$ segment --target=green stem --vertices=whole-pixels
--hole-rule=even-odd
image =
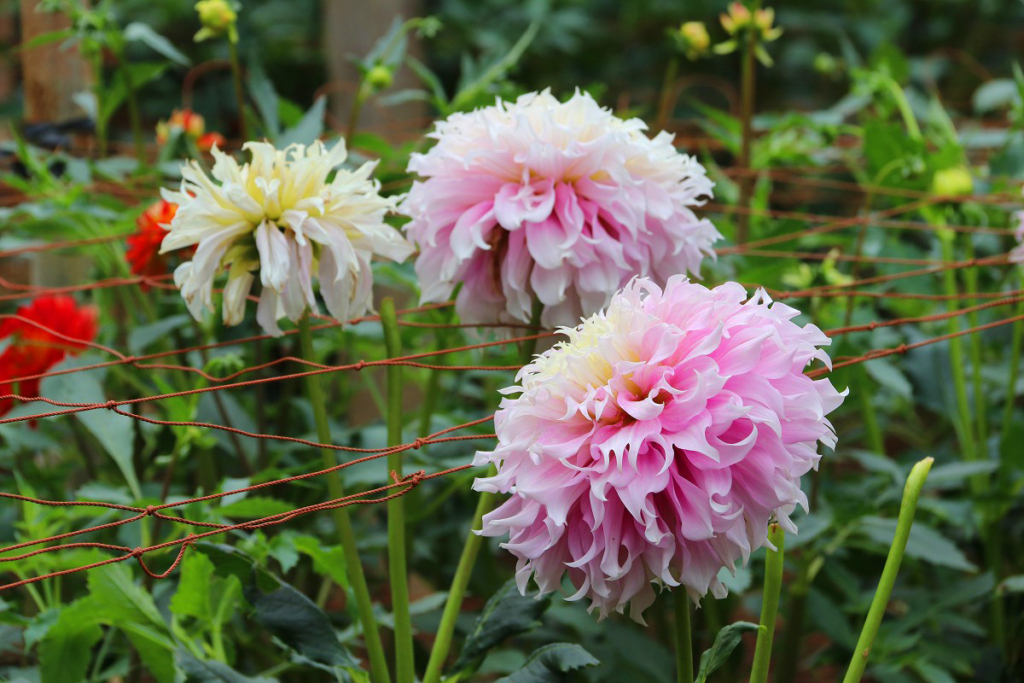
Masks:
[[[754,109],[756,66],[755,60],[757,33],[751,26],[746,32],[743,50],[741,73],[741,146],[738,164],[743,174],[739,180],[739,193],[738,204],[741,209],[748,208],[752,191],[753,179],[750,173],[752,138],[752,121]],[[749,215],[741,210],[737,216],[736,244],[744,244],[749,236]]]
[[[97,157],[101,159],[106,156],[108,144],[107,137],[107,119],[103,114],[104,90],[103,71],[103,59],[102,50],[96,49],[93,58],[94,91],[96,100],[96,115],[95,130],[97,145]]]
[[[389,569],[392,595],[392,607],[395,627],[396,673],[396,683],[414,683],[415,672],[412,626],[409,605],[406,547],[404,497],[397,497],[387,501]],[[402,365],[387,365],[387,421],[388,446],[397,446],[403,444],[402,429]],[[401,341],[393,298],[387,297],[381,302],[380,315],[388,358],[396,358],[402,355]],[[388,469],[396,480],[402,478],[402,453],[390,453],[388,457]]]
[[[357,127],[362,107],[370,94],[370,87],[366,79],[361,79],[350,113],[345,136],[346,141],[350,141],[354,135]]]
[[[891,78],[887,78],[887,84],[903,119],[906,128],[910,137],[916,140],[921,139],[921,131],[903,89],[898,82]]]
[[[677,77],[679,62],[678,56],[673,55],[670,59],[668,64],[666,70],[659,100],[659,105],[655,121],[655,128],[660,131],[664,129],[668,121],[671,114],[670,109],[672,102],[672,96]]]
[[[870,389],[871,381],[864,367],[858,369],[856,382],[859,386],[859,390],[864,426],[868,445],[873,452],[880,455],[885,455],[884,437],[878,421],[878,417],[872,400],[874,395]]]
[[[130,71],[121,54],[119,60],[125,85],[126,97],[136,156],[140,169],[146,165],[147,161],[137,94]]]
[[[765,576],[760,621],[750,679],[750,683],[766,683],[768,677],[771,652],[782,581],[784,548],[784,532],[780,524],[774,523],[769,526],[768,540],[777,550],[768,550],[766,558]]]
[[[961,337],[954,337],[949,340],[951,365],[958,417],[955,422],[965,460],[972,461],[976,459],[976,451],[974,442],[970,408],[967,395],[962,342]],[[952,268],[947,268],[943,273],[946,294],[950,296],[948,307],[951,312],[957,310],[957,303],[955,297],[958,293],[955,272]],[[953,232],[940,230],[939,236],[942,247],[943,260],[952,263],[955,259],[953,247]],[[954,334],[960,331],[957,317],[951,317],[948,322],[949,333]],[[977,478],[972,478],[972,482],[977,482]],[[973,484],[976,488],[978,483]]]
[[[975,402],[975,417],[977,430],[979,457],[983,459],[987,457],[988,428],[986,395],[983,390],[982,367],[983,354],[981,333],[975,332],[970,337],[970,344],[972,379]],[[968,301],[968,306],[975,306],[978,302],[975,296],[978,291],[978,268],[967,268],[964,272],[965,287],[967,292],[971,297]],[[968,260],[974,259],[974,248],[972,239],[970,234],[966,234],[964,242],[965,248],[965,255]],[[978,326],[978,312],[973,310],[968,316],[968,326],[973,328]]]
[[[1016,388],[1018,377],[1022,347],[1024,347],[1024,321],[1019,320],[1013,324],[1013,332],[1010,355],[1010,365],[1008,371],[1007,392],[1002,423],[1001,441],[1004,446],[1009,441],[1013,424],[1013,416],[1016,399]],[[1024,315],[1024,298],[1017,303],[1015,315]],[[1024,288],[1024,278],[1022,278],[1022,288]]]
[[[440,388],[440,381],[442,370],[433,367],[429,372],[424,392],[424,398],[421,406],[418,436],[423,438],[430,434],[432,419],[437,403],[437,398]],[[437,329],[435,343],[436,350],[442,350],[447,347],[449,335],[449,328],[443,327]],[[454,313],[454,307],[450,307],[442,316],[443,324],[451,323]],[[431,362],[436,365],[444,365],[447,354],[442,354],[435,357]]]
[[[482,529],[482,518],[491,508],[496,494],[488,492],[481,492],[471,526],[471,530],[467,536],[450,589],[422,683],[439,683],[441,679],[442,669],[450,651],[452,639],[466,589],[484,538],[475,532]],[[536,347],[536,339],[525,341],[520,350],[520,360],[524,365],[531,360]],[[531,319],[531,330],[535,332],[540,326],[543,305],[535,299]],[[492,476],[495,470],[491,467],[488,476]]]
[[[911,471],[906,483],[894,539],[889,551],[880,580],[843,683],[858,683],[864,674],[869,654],[891,595],[914,520],[918,497],[933,463],[933,458],[929,457],[917,463]]]
[[[689,598],[685,587],[679,586],[673,594],[675,617],[675,632],[676,640],[675,645],[678,683],[693,683],[693,647]]]
[[[234,93],[239,119],[238,123],[240,136],[245,141],[249,140],[248,128],[246,116],[246,112],[244,92],[242,84],[242,76],[241,65],[238,53],[237,41],[228,39],[229,51],[229,58],[231,65]]]
[[[374,683],[388,683],[391,679],[382,643],[374,615],[371,597],[357,548],[355,535],[347,509],[343,507],[332,511],[345,559],[348,576],[354,596],[359,620],[362,627],[371,666],[371,676]],[[324,397],[319,375],[310,375],[305,378],[319,438],[322,443],[329,443],[331,438]],[[308,313],[299,320],[299,336],[303,356],[310,360],[315,360]],[[326,475],[330,498],[334,500],[344,497],[344,488],[339,472],[335,470]],[[321,450],[322,461],[325,468],[337,467],[337,460],[333,451],[325,448]]]
[[[480,494],[471,527],[461,554],[438,629],[425,674],[422,683],[440,683],[443,666],[449,653],[456,623],[460,613],[463,597],[484,538],[475,532],[482,528],[482,517],[490,508],[494,497],[494,493],[484,492]]]

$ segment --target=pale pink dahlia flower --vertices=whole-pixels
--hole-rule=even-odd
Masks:
[[[692,210],[711,196],[712,184],[697,159],[677,152],[668,132],[649,139],[641,119],[621,120],[587,94],[578,92],[564,104],[547,92],[523,95],[514,103],[504,102],[469,113],[456,113],[435,126],[436,145],[425,154],[413,154],[408,169],[425,179],[415,182],[399,210],[412,218],[405,233],[421,249],[415,265],[425,302],[444,301],[461,282],[456,308],[464,322],[529,322],[534,296],[544,305],[544,325],[573,325],[607,305],[612,293],[637,274],[661,281],[680,273],[698,274],[703,256],[713,256],[712,244],[722,236],[707,219],[699,219]]]
[[[799,311],[771,300],[762,290],[748,300],[743,286],[731,282],[710,290],[674,275],[663,291],[647,279],[635,279],[613,298],[608,309],[563,332],[569,337],[519,371],[519,385],[504,391],[519,395],[504,399],[495,417],[498,445],[494,451],[477,453],[474,465],[496,464],[497,475],[475,480],[475,490],[512,494],[505,503],[484,517],[483,536],[511,536],[504,546],[518,558],[517,582],[524,593],[532,575],[542,594],[558,590],[566,573],[578,591],[568,599],[588,598],[601,617],[630,605],[630,615],[638,621],[656,596],[653,586],[683,586],[695,601],[710,591],[720,598],[727,592],[717,575],[767,543],[767,526],[773,515],[791,533],[796,530],[789,516],[796,504],[808,505],[799,479],[818,464],[818,443],[834,448],[837,436],[826,416],[844,400],[828,379],[813,380],[802,372],[813,359],[831,365],[823,349],[830,341],[817,327],[792,323]]]

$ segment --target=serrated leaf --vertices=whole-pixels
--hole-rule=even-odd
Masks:
[[[184,648],[179,648],[176,655],[176,662],[190,683],[276,683],[277,679],[264,677],[251,677],[243,675],[225,664],[217,661],[209,661],[199,660]]]
[[[498,683],[558,683],[565,679],[561,674],[580,669],[599,665],[600,661],[594,657],[585,649],[579,645],[566,643],[554,643],[538,649],[528,658],[525,667],[510,676],[499,679]]]
[[[282,583],[277,589],[267,594],[251,586],[245,592],[246,598],[254,607],[256,620],[265,628],[288,646],[307,659],[328,671],[351,668],[358,669],[360,664],[341,643],[328,617],[308,598],[290,585]]]
[[[192,551],[187,553],[181,565],[179,583],[176,591],[170,602],[170,608],[172,613],[180,617],[193,617],[204,620],[210,619],[212,615],[211,599],[211,583],[216,570],[211,560],[204,553]]]
[[[99,612],[103,607],[92,598],[84,598],[64,608],[59,618],[40,643],[39,650],[40,667],[39,671],[41,683],[62,683],[85,680],[91,658],[91,650],[102,638],[103,632],[100,626]]]
[[[459,657],[452,671],[460,671],[470,667],[484,656],[491,649],[509,637],[534,629],[541,624],[539,620],[550,604],[550,599],[546,597],[539,599],[525,597],[519,593],[515,580],[511,579],[504,584],[487,602],[473,629],[468,635]]]
[[[142,663],[147,672],[159,683],[174,683],[178,678],[178,669],[175,662],[174,653],[176,645],[170,638],[147,626],[133,623],[126,623],[119,626],[125,633],[137,652]]]
[[[953,542],[934,529],[918,521],[914,523],[905,551],[906,556],[917,558],[938,565],[966,571],[973,571],[977,569],[956,546]],[[873,541],[887,548],[891,545],[897,526],[897,520],[875,517],[866,517],[861,520],[860,531]]]
[[[748,622],[740,621],[726,626],[719,630],[711,647],[701,655],[697,676],[695,683],[706,683],[708,677],[725,663],[742,638],[743,633],[756,632],[761,626]],[[683,591],[676,599],[688,599]]]
[[[128,622],[152,625],[165,634],[169,629],[153,600],[152,596],[133,580],[131,572],[126,564],[119,563],[102,567],[89,573],[87,581],[91,597],[103,606],[102,611],[105,622],[117,625]]]

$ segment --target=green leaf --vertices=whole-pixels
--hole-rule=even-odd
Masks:
[[[560,674],[588,667],[596,666],[601,663],[580,645],[566,643],[555,643],[539,648],[529,657],[524,668],[509,676],[499,679],[498,683],[558,683],[564,679]]]
[[[905,551],[906,556],[921,559],[936,565],[945,566],[965,571],[976,571],[977,567],[969,561],[954,543],[934,529],[917,520],[913,526]],[[873,516],[862,518],[860,529],[868,538],[887,548],[891,545],[896,529],[897,521],[893,519],[886,519]]]
[[[985,114],[1004,107],[1010,107],[1020,102],[1020,93],[1014,80],[1010,79],[994,79],[983,84],[975,91],[972,100],[973,108],[977,114]]]
[[[453,98],[449,108],[449,112],[458,111],[471,104],[489,86],[507,73],[519,60],[531,43],[539,30],[540,22],[534,21],[506,54],[488,67],[474,80],[463,87]]]
[[[725,663],[742,638],[743,633],[756,632],[761,626],[749,622],[739,621],[724,627],[717,634],[711,648],[705,651],[701,656],[697,676],[695,683],[706,683],[708,677]]]
[[[347,589],[348,583],[344,550],[339,546],[325,547],[317,538],[310,536],[300,536],[295,539],[294,543],[296,550],[309,556],[313,560],[314,570],[318,573],[329,577],[340,586]]]
[[[266,136],[274,141],[280,133],[280,123],[278,111],[279,98],[272,83],[266,75],[261,66],[257,63],[250,66],[248,84],[250,92],[261,117],[264,127]]]
[[[170,333],[188,323],[190,316],[182,314],[168,316],[152,323],[133,328],[129,334],[127,342],[130,353],[134,355],[140,354],[153,343],[166,339]]]
[[[1005,578],[998,586],[997,591],[999,594],[1012,593],[1024,593],[1024,574]]]
[[[64,609],[57,621],[50,629],[39,645],[40,675],[41,683],[63,683],[85,680],[91,658],[91,651],[103,636],[99,616],[102,605],[92,598],[88,597],[73,603]]]
[[[187,553],[181,565],[179,584],[175,593],[170,602],[170,608],[172,613],[180,617],[194,617],[201,620],[209,620],[212,615],[211,598],[211,585],[215,572],[215,568],[211,560],[201,552],[192,551]]]
[[[23,51],[42,46],[61,40],[73,37],[76,32],[71,28],[61,29],[43,33],[35,36],[31,39],[20,44],[18,49]]]
[[[283,132],[278,138],[276,142],[277,147],[282,149],[293,143],[308,145],[314,142],[323,134],[327,100],[326,96],[320,96],[295,126]]]
[[[157,33],[146,24],[139,22],[132,22],[123,29],[124,40],[141,42],[163,56],[184,66],[190,66],[190,60],[182,53],[165,37]]]
[[[103,92],[102,103],[98,115],[101,122],[109,121],[110,117],[118,110],[127,97],[127,89],[124,78],[126,68],[130,76],[133,87],[136,93],[146,84],[162,75],[170,67],[166,61],[157,63],[143,63],[129,64],[116,71],[114,76]]]
[[[138,653],[139,657],[147,672],[159,683],[174,683],[178,678],[178,669],[175,662],[174,655],[176,645],[172,639],[147,626],[134,623],[125,623],[118,626],[123,630]]]
[[[351,668],[358,669],[360,664],[341,643],[328,617],[308,598],[290,585],[281,583],[278,589],[266,594],[251,586],[245,591],[246,599],[255,607],[255,618],[264,627],[288,646],[311,662],[328,671]]]
[[[87,581],[91,597],[103,606],[102,611],[105,622],[117,625],[130,622],[155,626],[161,633],[169,633],[168,626],[159,612],[151,595],[134,581],[129,567],[123,562],[102,567],[89,573]]]
[[[134,433],[131,418],[125,418],[107,410],[98,409],[78,413],[74,415],[99,442],[103,446],[120,470],[135,499],[141,498],[141,490],[134,467],[133,456]],[[101,383],[103,373],[95,371],[45,377],[41,384],[41,395],[52,399],[67,400],[71,396],[75,402],[92,403],[102,403],[107,400]],[[58,369],[79,367],[95,362],[97,357],[86,354],[82,356],[67,359],[59,365]]]
[[[459,671],[470,667],[484,657],[488,651],[509,637],[520,634],[540,626],[540,618],[550,605],[550,598],[533,599],[519,594],[514,578],[504,584],[487,602],[473,629],[468,635],[459,657],[452,670]]]
[[[243,675],[225,664],[217,661],[209,661],[199,660],[184,648],[179,648],[176,655],[176,661],[182,672],[187,676],[187,680],[191,683],[276,683],[276,679],[263,677],[251,677]]]
[[[294,509],[292,505],[276,499],[267,497],[254,496],[248,497],[220,508],[217,513],[225,517],[232,518],[253,519],[266,517],[281,513],[289,512]]]

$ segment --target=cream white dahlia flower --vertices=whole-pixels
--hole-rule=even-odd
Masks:
[[[256,319],[268,334],[279,335],[278,321],[285,316],[296,322],[307,309],[317,310],[312,284],[314,273],[318,275],[320,291],[330,315],[342,321],[362,314],[372,307],[372,273],[370,262],[374,254],[401,262],[414,251],[397,230],[384,223],[384,215],[395,207],[392,199],[379,196],[379,183],[370,177],[376,163],[370,161],[356,170],[336,169],[347,157],[343,140],[328,150],[319,140],[308,147],[296,144],[279,151],[268,143],[250,142],[243,147],[252,157],[245,165],[214,148],[215,162],[209,177],[194,160],[183,167],[181,191],[163,191],[163,198],[179,206],[162,243],[161,253],[196,245],[195,256],[175,269],[174,280],[193,315],[199,319],[205,310],[213,310],[212,292],[215,275],[225,269],[228,275],[223,294],[223,318],[226,325],[236,325],[243,319],[248,295],[258,277],[261,287]]]
[[[405,233],[421,249],[416,264],[424,302],[446,300],[462,282],[455,307],[464,322],[529,322],[534,296],[544,305],[544,325],[571,325],[607,305],[613,293],[638,274],[663,282],[679,272],[698,275],[702,258],[713,255],[712,244],[722,236],[707,219],[699,219],[692,210],[711,196],[712,185],[699,161],[676,150],[668,132],[649,138],[640,119],[622,120],[580,91],[563,104],[546,90],[469,113],[457,113],[438,123],[432,136],[438,143],[425,154],[413,154],[408,168],[424,180],[415,182],[399,210],[412,218]]]

